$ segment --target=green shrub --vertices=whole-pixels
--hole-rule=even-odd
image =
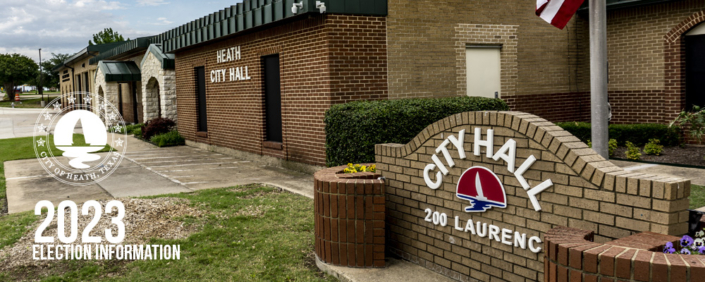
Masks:
[[[125,126],[126,133],[129,134],[134,134],[134,131],[137,130],[141,130],[141,128],[145,125],[141,123],[137,124],[129,125]]]
[[[115,132],[116,126],[114,126],[110,128],[110,132],[122,133],[133,134],[135,129],[141,129],[144,124],[140,124],[142,123],[138,124],[120,126],[120,130]]]
[[[375,144],[392,143],[406,144],[410,141],[427,126],[439,120],[457,113],[469,111],[487,111],[508,110],[508,106],[503,100],[475,97],[455,97],[453,98],[385,100],[381,101],[359,101],[335,105],[328,110],[325,115],[326,147],[326,162],[328,166],[334,166],[346,164],[350,162],[361,163],[370,163],[375,161],[374,154],[374,148]]]
[[[132,134],[136,137],[140,139],[142,138],[142,130],[139,128],[137,128],[132,130]]]
[[[167,133],[171,131],[175,128],[176,124],[173,120],[166,118],[159,117],[150,120],[146,122],[144,127],[142,127],[142,138],[145,140],[151,140],[152,137],[161,134]]]
[[[692,112],[682,111],[679,115],[669,126],[670,127],[677,123],[681,126],[685,127],[689,127],[689,132],[692,137],[697,140],[699,144],[702,144],[703,138],[705,135],[705,109],[702,109],[698,106],[693,106]]]
[[[185,139],[175,130],[174,130],[167,133],[159,134],[152,137],[150,141],[152,143],[159,147],[172,146],[185,145]]]
[[[654,155],[658,156],[660,155],[662,151],[664,146],[659,144],[660,143],[659,139],[651,139],[648,141],[650,142],[645,145],[644,149],[644,153],[648,155]]]
[[[610,157],[614,156],[614,152],[615,154],[617,147],[618,149],[618,141],[615,139],[610,139],[608,142],[608,147],[609,155]]]
[[[638,146],[643,146],[651,139],[657,137],[661,140],[663,145],[668,146],[677,146],[681,144],[681,131],[679,127],[672,127],[662,124],[611,124],[609,127],[609,137],[623,144],[628,141]],[[584,122],[565,122],[556,124],[585,142],[591,138],[591,124]]]
[[[626,155],[627,159],[632,160],[639,160],[641,156],[641,151],[640,153],[639,147],[635,146],[632,142],[627,141],[626,144],[627,148]]]
[[[613,157],[615,152],[618,147],[618,143],[616,139],[609,139],[608,144],[608,151],[609,157]],[[590,141],[588,138],[587,143],[590,148],[592,148],[592,146],[591,139]]]

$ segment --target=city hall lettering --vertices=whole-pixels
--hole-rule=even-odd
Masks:
[[[469,205],[464,208],[464,212],[484,212],[492,208],[506,208],[507,204],[506,192],[502,183],[495,173],[489,169],[481,166],[473,166],[463,172],[458,181],[456,191],[456,198],[469,201]],[[546,180],[532,188],[523,176],[537,159],[532,154],[516,169],[516,141],[512,139],[507,140],[503,146],[495,153],[494,148],[494,130],[488,129],[486,133],[486,139],[482,141],[482,133],[480,128],[474,128],[473,155],[482,156],[481,148],[484,147],[486,157],[497,161],[501,159],[506,163],[508,171],[514,175],[526,193],[535,211],[540,211],[541,207],[536,196],[553,185],[550,179]],[[474,236],[487,237],[500,243],[524,249],[528,246],[532,252],[537,253],[542,250],[540,246],[542,242],[538,236],[527,237],[526,233],[517,232],[491,224],[483,223],[479,221],[475,222],[471,219],[465,221],[455,215],[454,228],[459,231],[468,232]],[[455,163],[449,151],[448,145],[455,147],[461,160],[466,159],[466,153],[464,148],[465,130],[461,130],[457,136],[451,135],[438,146],[431,158],[433,163],[426,165],[423,172],[423,177],[426,184],[430,189],[438,189],[443,181],[443,177],[449,173],[448,167],[454,167]],[[427,208],[425,221],[438,225],[447,226],[447,215]],[[431,174],[436,168],[435,181],[431,178]],[[438,154],[442,155],[447,164],[443,164]]]
[[[211,70],[210,74],[210,78],[212,83],[239,81],[244,80],[250,80],[251,78],[248,73],[248,66],[239,66],[232,68],[225,68],[221,69]],[[236,46],[238,47],[233,47],[216,51],[217,53],[217,58],[216,62],[219,64],[222,63],[226,63],[241,60],[241,51],[240,46]]]

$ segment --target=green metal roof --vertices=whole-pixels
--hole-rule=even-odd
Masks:
[[[236,34],[258,27],[263,26],[289,18],[302,15],[320,13],[316,6],[316,0],[242,0],[244,1],[190,22],[155,36],[155,41],[162,43],[163,52],[168,53],[198,44]],[[326,7],[326,13],[362,15],[381,16],[387,16],[387,0],[323,0]],[[305,4],[297,15],[292,13],[291,8],[295,2]]]
[[[678,1],[680,0],[606,0],[606,6],[608,10],[614,10],[618,9],[634,7],[672,2]],[[585,0],[579,11],[583,12],[587,12],[589,9],[588,0]]]
[[[154,35],[149,37],[145,37],[139,38],[124,42],[120,45],[107,51],[101,53],[97,56],[89,60],[90,65],[96,65],[100,61],[108,59],[112,59],[119,56],[123,54],[141,50],[145,50],[152,44],[155,39]]]
[[[102,72],[105,77],[105,82],[118,82],[137,81],[141,81],[141,73],[140,69],[134,61],[107,61],[103,60],[98,63],[98,69]]]
[[[161,44],[151,44],[146,52],[153,54],[161,63],[162,69],[175,69],[175,54],[166,54],[162,52]],[[148,56],[144,56],[140,64],[140,68],[142,68],[144,63]]]
[[[52,69],[52,72],[56,72],[62,68],[66,65],[83,56],[91,52],[97,52],[101,53],[109,50],[121,45],[125,43],[124,41],[122,42],[118,42],[103,44],[94,45],[90,45],[78,52],[74,54],[64,61],[62,65],[59,65]]]

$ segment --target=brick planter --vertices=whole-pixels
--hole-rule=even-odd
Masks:
[[[629,281],[670,281],[703,281],[705,277],[705,256],[696,255],[662,254],[662,247],[667,241],[677,242],[679,237],[648,232],[640,233],[602,244],[591,242],[594,232],[565,227],[557,227],[546,233],[545,238],[546,257],[544,258],[545,274],[545,281],[599,281]]]
[[[315,252],[321,261],[335,265],[354,267],[385,267],[385,211],[384,180],[378,180],[380,174],[368,173],[342,174],[344,166],[325,169],[314,173],[315,189],[314,193],[315,209]]]

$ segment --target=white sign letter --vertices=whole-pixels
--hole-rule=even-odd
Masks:
[[[529,185],[523,176],[523,175],[530,167],[536,160],[536,159],[532,154],[517,170],[514,174],[518,181],[526,191],[530,187]]]
[[[457,140],[454,135],[449,136],[448,139],[456,148],[458,151],[460,160],[461,159],[465,159],[466,155],[464,149],[464,143],[465,131],[464,129],[460,131]]]
[[[528,191],[527,193],[531,202],[534,207],[535,211],[540,211],[541,207],[536,198],[536,195],[547,189],[553,185],[552,181],[550,179],[543,182],[537,186]]]
[[[507,162],[507,168],[510,173],[514,173],[515,167],[516,147],[516,143],[513,139],[509,139],[505,144],[493,157],[495,161],[501,158],[502,159]]]
[[[432,189],[436,189],[440,187],[442,180],[443,175],[442,175],[440,171],[436,173],[436,183],[432,182],[429,176],[429,172],[435,169],[437,165],[431,164],[429,164],[425,167],[424,172],[424,179],[428,187]]]
[[[446,160],[448,164],[448,166],[452,168],[455,164],[453,160],[448,151],[447,146],[450,142],[447,138],[436,150],[436,153],[442,152],[444,157]]]
[[[536,247],[534,246],[534,242],[539,243],[539,244],[543,242],[541,240],[539,237],[535,236],[534,236],[529,239],[529,248],[532,252],[537,253],[538,253],[543,249],[540,247]]]
[[[474,135],[474,153],[477,157],[481,155],[480,146],[484,146],[487,148],[486,155],[490,159],[493,155],[493,130],[488,128],[487,133],[487,140],[481,140],[481,129],[479,128],[475,128]]]

